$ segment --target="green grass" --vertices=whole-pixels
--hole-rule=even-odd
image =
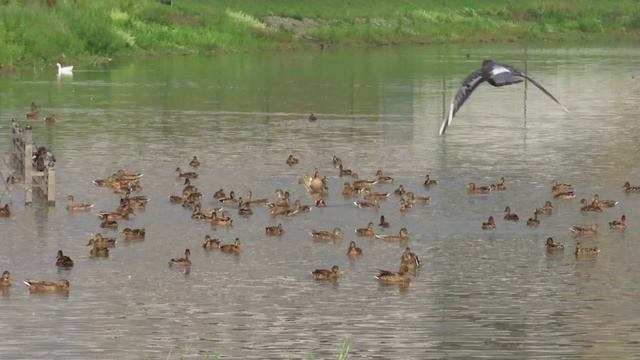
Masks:
[[[170,6],[162,5],[156,0],[57,0],[56,6],[48,7],[45,0],[0,0],[0,66],[10,67],[42,62],[73,61],[97,57],[107,57],[132,52],[205,53],[284,48],[317,47],[320,43],[333,46],[354,45],[370,46],[406,43],[419,43],[593,40],[640,39],[640,2],[633,0],[602,1],[596,0],[396,0],[177,0]],[[289,26],[268,23],[267,16],[287,17],[295,25]],[[312,20],[299,25],[305,19]]]

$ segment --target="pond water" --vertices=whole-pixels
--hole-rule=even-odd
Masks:
[[[57,206],[48,208],[39,201],[25,208],[22,186],[14,184],[0,203],[12,201],[12,218],[0,220],[0,270],[11,270],[14,284],[0,299],[0,358],[120,359],[224,358],[335,358],[343,341],[351,342],[350,357],[374,359],[409,358],[630,358],[640,353],[640,286],[635,276],[640,272],[638,226],[640,195],[624,194],[622,183],[640,184],[637,61],[640,49],[631,47],[530,47],[526,53],[526,70],[571,110],[567,113],[534,87],[528,85],[525,120],[523,84],[499,88],[481,85],[466,103],[444,138],[437,135],[443,112],[443,92],[448,103],[458,84],[486,58],[525,68],[525,52],[521,47],[488,45],[471,47],[422,47],[241,54],[207,57],[153,57],[115,62],[106,67],[77,66],[73,78],[56,79],[55,67],[0,77],[0,149],[8,161],[10,117],[23,118],[33,100],[41,107],[41,115],[56,114],[55,127],[32,121],[35,142],[52,148],[57,159]],[[329,179],[328,206],[289,218],[272,218],[264,207],[253,206],[254,215],[243,219],[232,207],[233,227],[226,230],[191,218],[189,211],[168,202],[168,195],[181,193],[182,184],[174,171],[178,165],[186,169],[193,154],[202,161],[195,184],[204,194],[204,207],[218,206],[211,196],[218,188],[274,199],[274,189],[283,188],[309,206],[314,200],[297,181],[317,169]],[[126,243],[117,232],[101,231],[120,239],[107,259],[89,258],[88,239],[100,230],[97,212],[116,210],[119,195],[91,183],[120,169],[144,173],[142,194],[152,197],[146,209],[119,227],[146,227],[146,240]],[[396,179],[394,184],[376,186],[375,191],[391,191],[401,184],[418,195],[430,195],[431,203],[400,214],[398,198],[392,195],[378,210],[357,209],[339,193],[343,181],[331,161],[334,153],[363,178],[372,178],[379,167]],[[396,270],[404,245],[355,236],[354,229],[376,221],[384,214],[392,226],[375,231],[394,234],[403,226],[412,234],[408,243],[424,264],[408,287],[382,286],[374,279],[378,269]],[[72,285],[68,296],[30,296],[22,279],[68,279]],[[240,256],[204,251],[199,247],[206,233],[227,243],[239,236],[244,250]],[[593,196],[620,201],[616,207],[598,214],[580,212],[579,199]],[[495,183],[504,175],[509,189],[484,196],[468,196],[465,185]],[[555,179],[576,184],[576,200],[554,200],[549,185]],[[346,232],[342,240],[332,243],[315,243],[307,233],[312,229],[331,230],[338,225]],[[310,271],[336,264],[344,271],[336,283],[313,281]],[[533,229],[524,223],[546,200],[553,200],[555,213]],[[191,248],[193,265],[189,274],[169,269],[168,259],[181,256],[185,248]],[[568,226],[599,223],[600,235],[581,239],[571,238]],[[64,202],[68,194],[96,206],[88,213],[67,213]],[[577,241],[602,249],[597,257],[577,258],[572,254]],[[53,265],[59,248],[76,261],[73,270],[59,270]],[[626,214],[630,226],[626,232],[609,232],[607,222]],[[550,236],[567,247],[563,253],[547,254],[543,243]],[[354,262],[344,254],[353,239],[365,254]],[[281,237],[265,237],[265,227],[282,223],[287,232]],[[522,218],[518,223],[501,220],[505,206],[511,206]],[[495,231],[483,231],[480,225],[491,214],[498,220]],[[441,183],[427,190],[422,184],[427,173]],[[291,152],[301,163],[289,168],[284,161]],[[319,117],[314,123],[306,119],[311,112]]]

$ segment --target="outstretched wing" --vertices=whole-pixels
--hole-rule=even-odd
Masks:
[[[503,66],[509,70],[510,70],[513,75],[516,76],[526,79],[529,81],[544,93],[548,96],[555,102],[561,106],[565,112],[569,112],[569,110],[563,105],[547,90],[540,84],[520,70],[511,66],[505,65],[501,65]]]
[[[464,103],[468,98],[475,88],[484,81],[482,74],[482,69],[479,69],[470,74],[462,83],[455,96],[452,100],[450,105],[450,109],[447,117],[444,119],[440,128],[439,134],[442,135],[444,134],[447,128],[451,123],[453,118],[457,112]]]

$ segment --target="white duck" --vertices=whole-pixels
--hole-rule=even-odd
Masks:
[[[72,75],[73,73],[73,67],[75,66],[64,66],[64,67],[59,63],[57,63],[58,71],[58,75]]]

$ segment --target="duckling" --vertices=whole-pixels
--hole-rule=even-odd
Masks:
[[[610,222],[609,223],[609,228],[612,230],[625,230],[626,228],[626,217],[623,213],[620,220],[614,220]]]
[[[239,255],[241,251],[239,238],[236,238],[233,244],[226,244],[221,246],[220,249],[222,252],[229,253],[237,255]]]
[[[58,250],[56,264],[57,267],[63,269],[70,269],[72,268],[74,264],[71,258],[63,254],[62,250]]]
[[[182,258],[172,258],[169,262],[169,267],[174,267],[172,266],[181,267],[187,267],[191,266],[192,263],[190,259],[189,259],[191,254],[189,248],[185,249],[184,257]]]
[[[400,196],[404,195],[406,192],[406,191],[403,185],[401,183],[398,188],[394,190],[394,194]]]
[[[587,227],[579,226],[572,226],[569,228],[573,236],[574,235],[596,235],[598,232],[598,225],[594,223]]]
[[[341,239],[343,234],[342,230],[338,227],[336,227],[333,231],[333,232],[328,231],[314,230],[311,231],[310,234],[314,239],[321,240],[334,240]]]
[[[265,228],[266,235],[273,236],[281,236],[285,231],[282,225],[282,224],[279,223],[277,226],[270,226]]]
[[[68,195],[67,198],[67,204],[66,209],[69,211],[86,211],[93,207],[93,204],[85,203],[76,203],[75,204],[73,195]]]
[[[640,186],[632,186],[631,187],[630,182],[626,181],[623,187],[625,192],[627,193],[636,192],[640,192]]]
[[[490,185],[490,189],[493,191],[502,191],[506,190],[505,178],[503,177],[501,177],[499,183],[493,184]]]
[[[338,167],[339,164],[342,164],[342,160],[334,154],[332,158],[332,160],[334,167]]]
[[[324,269],[318,269],[314,270],[311,274],[315,280],[335,280],[340,276],[341,272],[338,266],[334,265],[330,270]]]
[[[592,205],[601,208],[608,208],[615,207],[618,203],[618,201],[612,200],[602,200],[600,199],[598,194],[594,194],[592,201]]]
[[[528,219],[527,221],[527,225],[530,226],[536,226],[540,224],[540,220],[538,218],[538,211],[534,212],[534,216],[533,217]]]
[[[545,248],[549,251],[562,250],[564,250],[564,246],[562,244],[556,243],[554,242],[553,238],[549,237],[548,237],[545,244]]]
[[[378,169],[376,172],[377,182],[380,183],[393,183],[394,180],[393,177],[384,175],[383,171],[382,169]]]
[[[211,238],[209,235],[205,235],[205,236],[204,240],[202,244],[202,248],[206,250],[210,250],[219,249],[221,241],[218,239]]]
[[[554,198],[563,200],[567,200],[572,199],[576,197],[575,193],[572,191],[564,191],[566,192],[561,192],[554,194]]]
[[[374,229],[374,225],[371,221],[366,228],[359,228],[355,230],[356,234],[359,236],[374,236],[375,234]]]
[[[368,188],[366,188],[361,190],[364,199],[367,200],[384,200],[390,196],[390,194],[386,192],[373,192]]]
[[[344,168],[342,163],[340,163],[338,168],[339,170],[339,175],[340,177],[347,176],[351,176],[352,174],[352,170],[350,169],[346,169]]]
[[[286,164],[290,166],[292,166],[299,163],[299,161],[294,155],[290,154],[286,160]]]
[[[117,240],[114,238],[106,238],[104,237],[99,233],[93,236],[89,241],[86,246],[90,246],[92,245],[95,247],[105,247],[110,248],[115,247]]]
[[[396,272],[385,270],[378,269],[378,273],[375,277],[378,281],[382,283],[397,284],[405,284],[410,282],[410,274],[409,270],[405,267],[401,267],[400,271]]]
[[[504,211],[505,215],[504,216],[504,220],[513,221],[519,221],[519,218],[517,214],[512,212],[511,208],[508,206],[507,206]]]
[[[405,228],[401,228],[398,234],[376,234],[375,237],[382,240],[389,241],[396,241],[405,240],[409,238],[409,233],[407,229]]]
[[[580,247],[580,243],[579,242],[576,244],[576,248],[574,253],[576,257],[581,256],[596,256],[601,251],[596,247],[587,248],[585,247]]]
[[[229,196],[224,198],[218,199],[219,201],[220,202],[224,204],[233,204],[237,203],[238,200],[235,197],[235,193],[234,191],[230,191]]]
[[[372,201],[374,202],[366,201],[357,201],[353,202],[354,205],[359,208],[369,208],[378,209],[380,206],[377,200]]]
[[[574,189],[574,187],[572,184],[564,183],[560,183],[556,180],[552,180],[552,192],[563,192],[570,191]]]
[[[327,206],[326,202],[324,198],[320,198],[316,200],[315,207],[319,208],[323,208]]]
[[[232,226],[233,221],[226,211],[223,211],[220,217],[218,217],[217,213],[214,212],[211,220],[211,224],[214,225]]]
[[[544,206],[535,210],[538,215],[548,215],[546,216],[552,215],[553,210],[553,206],[551,202],[552,201],[546,201]]]
[[[580,206],[581,204],[580,211],[582,212],[586,212],[590,211],[595,212],[602,212],[602,209],[598,206],[593,204],[589,204],[586,199],[585,200],[584,198],[580,200]]]
[[[122,230],[122,232],[126,240],[141,240],[145,238],[146,232],[144,228],[126,228]]]
[[[10,217],[11,213],[8,202],[7,204],[6,204],[2,207],[0,207],[0,218],[6,218]]]
[[[222,199],[226,197],[225,191],[222,188],[220,189],[214,193],[213,198],[216,199]]]
[[[425,187],[429,187],[434,186],[438,184],[438,181],[433,179],[431,179],[429,174],[428,173],[425,177],[424,185]]]
[[[406,201],[413,205],[414,204],[426,204],[430,201],[430,197],[428,196],[417,196],[412,192],[406,192],[405,197]]]
[[[353,187],[349,182],[345,182],[343,185],[341,192],[343,196],[350,197],[348,196],[353,196],[356,190]]]
[[[12,286],[11,285],[11,274],[10,272],[5,270],[3,273],[1,278],[0,279],[0,288],[4,288]]]
[[[382,215],[381,214],[380,219],[378,226],[382,227],[383,228],[388,228],[390,226],[389,222],[386,221],[384,215]]]
[[[189,164],[191,167],[196,168],[199,166],[200,166],[200,162],[198,158],[194,155]]]
[[[496,228],[496,226],[495,221],[493,216],[489,216],[487,222],[483,222],[482,225],[482,229],[487,230],[491,230]]]
[[[489,193],[492,189],[488,186],[476,186],[474,182],[467,184],[467,192],[470,194],[480,194]]]
[[[178,176],[184,178],[194,179],[198,178],[198,174],[194,172],[183,172],[181,168],[177,166],[176,171],[177,173],[178,171]]]
[[[28,288],[30,292],[46,292],[50,293],[59,292],[69,292],[70,284],[68,280],[63,279],[58,281],[43,281],[23,280],[24,283]]]
[[[410,247],[406,247],[404,251],[401,256],[401,263],[400,268],[406,267],[409,271],[414,271],[422,266],[417,255],[411,251]]]
[[[355,258],[362,255],[362,249],[359,247],[357,247],[355,242],[353,241],[351,241],[349,245],[349,247],[347,251],[347,256],[349,256],[351,258]]]

